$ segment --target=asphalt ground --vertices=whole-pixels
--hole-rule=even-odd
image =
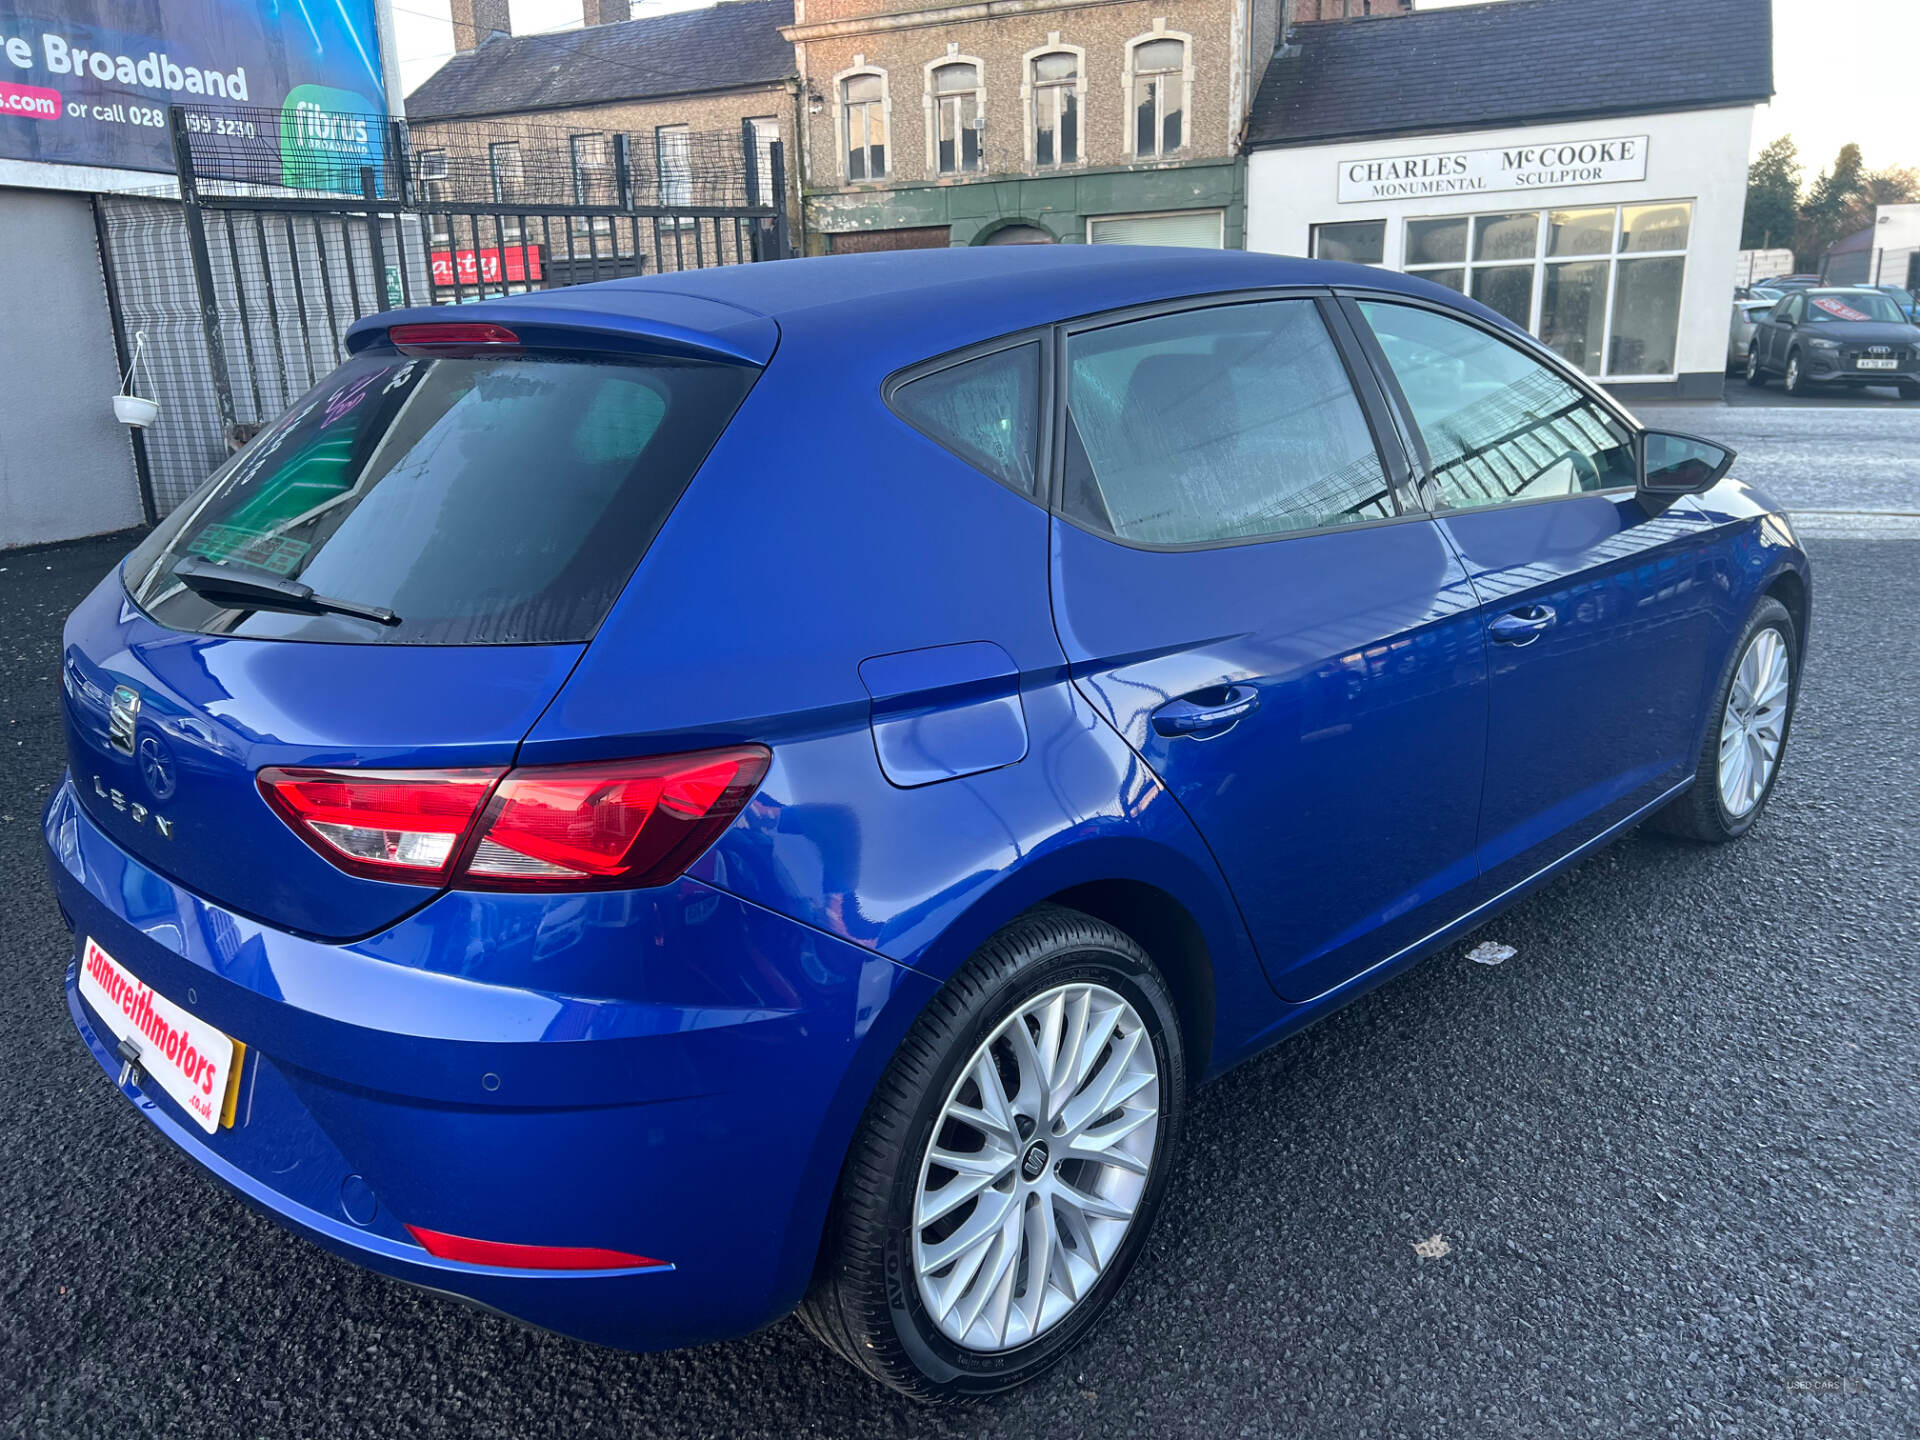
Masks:
[[[1458,945],[1197,1094],[1165,1214],[1103,1327],[1040,1383],[971,1411],[920,1410],[873,1386],[786,1321],[756,1338],[684,1352],[629,1357],[538,1334],[356,1269],[277,1229],[204,1176],[121,1100],[74,1037],[59,986],[70,948],[42,874],[36,815],[63,765],[55,718],[58,624],[125,542],[0,555],[0,749],[0,1016],[0,1435],[12,1437],[566,1437],[739,1436],[1896,1437],[1920,1434],[1920,931],[1913,697],[1920,692],[1920,544],[1815,539],[1817,618],[1803,706],[1769,813],[1742,844],[1705,850],[1639,831],[1575,869],[1480,933],[1518,951],[1498,968],[1472,963]]]

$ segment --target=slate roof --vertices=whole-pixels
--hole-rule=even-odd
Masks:
[[[510,114],[539,109],[655,98],[776,83],[796,73],[793,46],[779,34],[779,27],[793,23],[792,0],[737,0],[707,8],[546,34],[492,38],[473,52],[454,57],[406,98],[409,120],[437,120]]]
[[[1296,25],[1267,68],[1249,119],[1247,149],[1762,103],[1772,96],[1770,0],[1498,0],[1492,3],[1362,19]]]

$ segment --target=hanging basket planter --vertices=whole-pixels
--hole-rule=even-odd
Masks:
[[[157,417],[159,407],[157,401],[127,393],[119,393],[113,396],[113,406],[115,418],[122,423],[137,428],[144,428],[151,425]]]
[[[144,428],[153,425],[159,410],[158,401],[134,394],[133,379],[142,362],[145,342],[145,331],[136,332],[135,350],[120,391],[113,396],[114,417],[120,422],[133,428]]]

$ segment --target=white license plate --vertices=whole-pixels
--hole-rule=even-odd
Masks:
[[[1895,359],[1887,358],[1858,358],[1855,363],[1857,368],[1861,369],[1884,370],[1894,370],[1898,369],[1898,363]]]
[[[139,1050],[138,1067],[190,1114],[209,1135],[234,1119],[230,1099],[236,1090],[243,1045],[148,987],[89,937],[80,968],[79,989],[116,1042],[131,1040]]]

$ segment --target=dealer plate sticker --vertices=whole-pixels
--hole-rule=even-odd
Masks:
[[[141,982],[89,937],[80,970],[79,989],[116,1041],[132,1040],[139,1051],[138,1066],[190,1115],[209,1135],[218,1131],[235,1067],[236,1041]]]

